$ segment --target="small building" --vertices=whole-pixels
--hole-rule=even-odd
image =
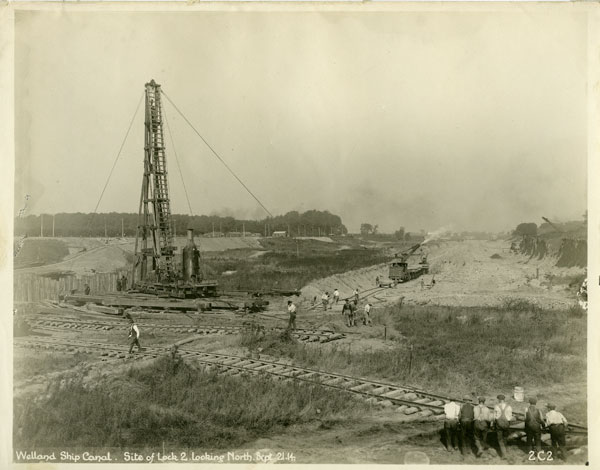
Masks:
[[[285,231],[275,231],[273,232],[272,233],[272,237],[285,237],[287,236],[287,232]]]

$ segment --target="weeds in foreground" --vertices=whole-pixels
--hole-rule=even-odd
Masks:
[[[14,444],[15,448],[72,447],[123,447],[136,448],[169,444],[180,447],[199,447],[207,449],[231,448],[290,425],[303,423],[318,419],[356,418],[369,409],[367,405],[324,388],[296,382],[288,383],[274,381],[268,377],[246,376],[243,380],[195,370],[184,363],[176,366],[171,359],[164,358],[145,368],[130,370],[125,379],[89,388],[82,381],[51,386],[48,399],[38,402],[16,400],[14,408]]]

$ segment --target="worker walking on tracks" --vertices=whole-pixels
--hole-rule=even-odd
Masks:
[[[460,406],[453,401],[451,401],[444,405],[445,420],[444,421],[444,430],[446,442],[446,448],[449,453],[454,450],[458,450],[459,419],[460,410]]]
[[[294,303],[290,300],[288,302],[288,309],[289,317],[288,328],[291,332],[292,331],[296,329],[296,307]]]
[[[566,453],[564,452],[566,444],[566,439],[565,437],[568,423],[563,414],[555,410],[555,405],[549,403],[547,405],[548,411],[545,418],[545,423],[549,431],[550,431],[552,446],[555,451],[557,456],[563,460],[566,460]]]
[[[495,426],[499,448],[499,454],[501,458],[506,458],[506,439],[508,435],[510,423],[513,419],[511,406],[505,403],[505,397],[503,394],[499,394],[497,398],[499,402],[494,408],[494,418]]]
[[[329,294],[330,293],[326,292],[321,296],[321,299],[324,311],[326,311],[328,307],[329,301]]]
[[[478,404],[474,409],[474,438],[477,449],[477,456],[480,457],[484,450],[487,450],[489,447],[487,443],[487,437],[490,427],[490,425],[493,420],[493,415],[489,408],[485,404],[485,397],[479,397]]]
[[[344,304],[342,308],[342,314],[344,318],[347,327],[351,327],[352,317],[352,308],[350,304],[348,299],[346,299]]]
[[[474,407],[472,403],[472,397],[468,394],[464,396],[465,402],[461,405],[459,416],[461,436],[461,452],[463,457],[471,447],[472,444],[473,434]]]
[[[544,420],[541,411],[536,407],[537,399],[533,397],[528,400],[530,404],[527,409],[525,416],[525,430],[527,437],[527,445],[530,451],[535,450],[536,454],[541,451],[541,436],[542,428],[544,425]]]
[[[366,325],[372,326],[371,318],[370,316],[371,306],[373,306],[369,303],[367,303],[364,308],[364,313],[363,324]]]
[[[137,345],[138,351],[143,351],[139,341],[140,333],[139,329],[133,318],[130,317],[129,322],[130,320],[129,334],[128,339],[129,337],[130,343],[129,354],[132,354],[133,347]]]
[[[339,290],[336,288],[333,293],[333,296],[335,305],[337,305],[339,301],[340,295]]]

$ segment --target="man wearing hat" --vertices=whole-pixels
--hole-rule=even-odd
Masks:
[[[480,457],[484,450],[488,450],[487,437],[491,422],[493,421],[493,416],[489,408],[485,404],[485,397],[478,397],[478,404],[474,409],[474,430],[475,444],[477,448],[477,456]]]
[[[139,340],[140,332],[138,327],[133,318],[130,315],[129,319],[130,323],[129,334],[128,339],[129,337],[130,343],[129,354],[131,354],[135,345],[137,344],[138,352],[142,350]]]
[[[546,405],[549,411],[546,414],[545,422],[550,431],[552,446],[556,451],[557,455],[564,460],[566,460],[566,456],[564,452],[564,448],[566,445],[565,434],[568,423],[565,417],[559,412],[555,410],[555,405],[550,403]]]
[[[296,315],[296,307],[294,303],[290,300],[288,300],[288,310],[289,316],[288,329],[291,330],[295,330],[296,328],[296,321],[295,323]]]
[[[541,451],[541,436],[542,428],[544,425],[544,420],[540,410],[536,406],[537,400],[534,396],[529,399],[530,404],[527,409],[525,416],[525,430],[527,437],[527,444],[530,451],[535,450],[536,454]]]
[[[459,416],[461,431],[461,452],[464,456],[471,447],[473,436],[473,425],[474,415],[473,398],[469,393],[464,396],[465,403],[462,404]]]
[[[502,394],[497,395],[498,403],[494,408],[494,416],[497,438],[499,445],[499,454],[501,458],[506,458],[506,439],[508,435],[510,423],[513,419],[511,406],[505,403],[505,396]]]

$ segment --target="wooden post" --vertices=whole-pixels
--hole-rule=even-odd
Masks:
[[[409,350],[409,368],[408,373],[410,376],[412,368],[413,350],[413,346],[411,343]]]

